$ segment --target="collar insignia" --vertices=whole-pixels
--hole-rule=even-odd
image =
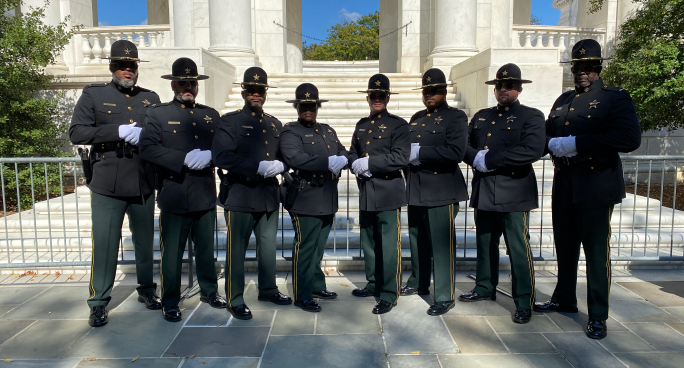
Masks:
[[[597,108],[597,105],[601,102],[599,102],[596,100],[593,101],[589,103],[590,107],[590,109],[593,108]]]
[[[131,50],[127,48],[124,50],[124,51],[126,55],[130,55]]]
[[[254,80],[259,80],[260,76],[257,74],[256,74],[253,76]]]
[[[381,83],[379,80],[375,82],[376,86],[380,86],[381,84]]]

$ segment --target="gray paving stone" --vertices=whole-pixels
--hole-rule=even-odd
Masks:
[[[523,332],[528,333],[535,332],[539,333],[546,332],[562,332],[546,315],[540,314],[542,315],[533,315],[529,323],[523,324],[518,324],[513,322],[510,316],[490,316],[486,317],[496,332],[501,333],[514,332],[519,333]]]
[[[79,359],[62,359],[60,360],[15,360],[12,362],[4,362],[0,359],[0,368],[73,368],[79,363]]]
[[[37,285],[33,286],[4,286],[0,287],[0,305],[12,305],[21,304],[33,297],[34,297],[50,287],[45,285]]]
[[[401,302],[388,313],[381,315],[381,322],[389,354],[408,354],[415,351],[420,351],[424,354],[450,354],[457,353],[457,348],[449,335],[448,331],[441,318],[427,315],[426,311],[429,305],[423,301],[415,301],[411,302]]]
[[[20,305],[0,305],[0,319],[2,319],[2,317],[10,311]]]
[[[237,327],[231,328],[209,327],[188,327],[182,329],[180,333],[163,356],[171,357],[174,353],[181,357],[194,355],[198,357],[260,357],[262,353],[268,337],[270,327]]]
[[[316,368],[322,367],[351,368],[387,368],[387,362],[381,334],[369,335],[356,334],[352,335],[313,335],[287,336],[271,336],[263,356],[262,367],[296,367],[303,368],[307,367]],[[298,351],[294,355],[292,351]]]
[[[665,310],[667,312],[676,317],[680,320],[684,322],[684,307],[662,307],[661,309]]]
[[[588,320],[588,316],[586,312],[581,311],[577,313],[545,313],[545,315],[553,321],[563,332],[578,332],[585,331]],[[610,331],[627,331],[627,328],[613,318],[609,317],[607,324]]]
[[[498,335],[511,352],[512,353],[526,353],[530,354],[543,353],[554,353],[556,350],[541,333],[502,333]]]
[[[85,321],[53,320],[40,320],[35,323],[0,346],[0,356],[3,359],[55,359],[59,358],[70,349],[82,337],[92,329]]]
[[[437,355],[388,355],[389,365],[390,368],[413,368],[417,367],[424,368],[441,368]]]
[[[161,356],[164,351],[182,327],[182,323],[172,323],[163,319],[161,311],[154,313],[114,312],[109,314],[109,322],[105,327],[92,329],[88,336],[77,343],[65,356],[86,358],[90,357],[113,358],[156,357]]]
[[[522,355],[536,368],[574,368],[562,355],[558,354],[526,354]]]
[[[644,298],[659,307],[676,307],[674,306],[684,307],[684,282],[680,281],[654,281],[652,282],[645,282],[621,283],[621,285]]]
[[[498,354],[507,353],[506,349],[497,336],[484,317],[445,316],[443,318],[461,353],[468,354]]]
[[[642,300],[642,297],[616,283],[612,283],[610,291],[610,301],[625,300]],[[541,302],[550,299],[556,286],[556,283],[536,283],[537,301]],[[576,295],[578,300],[587,301],[587,282],[577,282]]]
[[[655,351],[656,349],[648,343],[632,332],[627,331],[623,332],[617,332],[608,330],[610,331],[605,339],[600,340],[601,345],[602,345],[611,352],[615,353],[622,352],[642,352]]]
[[[77,366],[77,368],[85,367],[100,368],[116,368],[133,365],[137,368],[177,368],[182,359],[178,358],[140,358],[134,362],[130,358],[122,359],[99,359],[92,361],[84,358]]]
[[[149,312],[162,313],[158,310],[151,311],[145,307],[144,303],[140,303],[137,299],[137,293],[131,293],[126,299],[121,301],[116,307],[116,309],[109,308],[110,311],[123,312]],[[200,303],[200,299],[199,295],[196,295],[191,298],[181,300],[179,307],[183,310],[182,312],[184,316],[189,316],[190,312],[196,308]]]
[[[624,324],[631,330],[658,350],[663,351],[684,351],[684,337],[677,331],[665,324],[657,323],[629,323],[631,324]]]
[[[439,355],[439,359],[443,368],[460,368],[467,367],[490,368],[498,368],[502,367],[513,368],[531,368],[535,367],[522,355],[504,354],[499,355]]]
[[[674,323],[680,322],[680,319],[664,311],[647,301],[628,300],[624,300],[619,303],[613,303],[610,307],[610,315],[622,323],[639,322],[651,322]]]
[[[569,362],[575,367],[590,368],[594,367],[599,368],[608,368],[617,367],[624,368],[624,365],[602,346],[600,345],[598,341],[587,338],[585,334],[581,332],[571,332],[567,333],[548,333],[543,334]]]
[[[186,326],[203,326],[207,327],[226,326],[231,316],[229,312],[225,309],[219,309],[211,308],[207,303],[200,303],[200,304],[187,322]],[[192,312],[187,310],[186,308],[186,312]],[[184,315],[190,315],[190,313]]]
[[[30,325],[36,321],[30,320],[7,320],[5,321],[0,321],[0,345],[15,335],[23,330]]]
[[[327,278],[326,281],[326,285],[328,290],[338,293],[338,298],[331,300],[319,299],[319,302],[324,303],[329,303],[339,301],[368,302],[369,300],[373,301],[373,298],[362,298],[354,296],[350,293],[356,288],[363,288],[366,282],[354,283],[345,278]],[[291,288],[291,284],[287,285]]]
[[[496,302],[492,301],[468,302],[462,302],[456,301],[455,307],[443,316],[509,316],[511,312]]]
[[[233,318],[228,322],[228,327],[270,327],[273,322],[276,310],[264,310],[253,313],[253,318],[250,320],[241,320]],[[223,311],[227,313],[227,311]]]
[[[264,301],[258,301],[258,292],[257,288],[255,284],[249,284],[245,289],[243,297],[246,305],[253,311],[266,310],[274,310],[291,309],[293,305],[277,305],[273,303]],[[292,297],[292,289],[291,284],[279,284],[278,287],[280,292],[291,297]]]
[[[288,310],[281,310],[277,311],[271,334],[272,335],[293,335],[314,334],[314,322],[316,317],[314,313],[306,312],[297,308],[296,310],[292,309]]]
[[[380,325],[378,316],[370,313],[375,303],[371,302],[329,302],[321,304],[323,309],[317,316],[316,334],[377,334],[381,333]]]
[[[651,368],[681,368],[684,360],[684,352],[662,352],[658,353],[620,353],[616,354],[618,358],[622,360],[628,367]]]
[[[258,368],[259,358],[193,358],[191,359],[186,359],[181,368],[225,368],[227,367],[232,368]]]
[[[87,319],[89,316],[89,310],[85,302],[89,296],[87,287],[65,286],[55,286],[30,300],[32,301],[6,314],[3,318],[10,319]]]
[[[669,326],[678,331],[683,335],[684,335],[684,323],[676,323],[674,324],[668,324]]]

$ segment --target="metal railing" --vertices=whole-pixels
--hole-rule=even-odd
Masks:
[[[90,266],[92,240],[89,191],[83,184],[79,158],[0,158],[0,182],[3,215],[0,219],[0,268],[69,267]],[[684,158],[683,156],[623,156],[622,160],[629,193],[635,192],[640,195],[627,194],[627,198],[615,207],[612,219],[611,250],[613,260],[670,261],[684,261],[684,210],[684,203],[677,200],[677,194],[683,191],[677,186],[682,177]],[[346,170],[339,185],[339,208],[327,245],[325,260],[359,260],[363,258],[359,236],[358,207],[358,191],[354,176]],[[547,156],[534,165],[538,180],[539,208],[530,213],[530,242],[535,260],[556,260],[551,219],[551,185],[554,170]],[[456,218],[457,260],[472,261],[476,256],[474,213],[467,200],[460,203],[460,211]],[[288,214],[281,207],[278,239],[279,257],[290,259],[294,234]],[[225,261],[226,228],[222,212],[219,208],[214,237],[215,257],[220,261]],[[124,223],[118,260],[120,264],[131,264],[135,262],[130,232]],[[402,257],[410,257],[406,208],[402,208]],[[473,172],[464,164],[460,165],[469,185]],[[160,257],[157,232],[154,248],[157,263]],[[248,259],[256,259],[255,250],[248,250]],[[501,246],[502,254],[505,247],[502,238]]]

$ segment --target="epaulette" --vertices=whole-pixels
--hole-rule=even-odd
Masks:
[[[94,87],[104,87],[108,85],[110,83],[93,83],[95,84],[90,84],[85,87],[85,88]]]
[[[159,108],[157,107],[167,106],[171,104],[171,102],[167,102],[165,103],[155,104],[150,107],[153,108]]]
[[[237,114],[242,110],[240,109],[237,110],[225,113],[225,114],[221,116],[237,115],[235,114]]]
[[[264,112],[264,115],[274,119],[278,121],[280,120],[278,119],[274,116]]]
[[[152,93],[156,95],[158,94],[156,92],[146,88],[140,87],[138,85],[138,87],[141,92],[145,92]]]
[[[621,92],[625,90],[622,88],[610,86],[605,86],[605,84],[602,88],[605,90],[616,92]]]

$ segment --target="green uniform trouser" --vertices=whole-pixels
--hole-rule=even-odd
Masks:
[[[564,306],[577,306],[576,289],[580,244],[583,245],[586,260],[589,318],[595,320],[608,320],[609,296],[611,279],[610,250],[611,229],[610,222],[613,210],[613,205],[604,207],[589,209],[576,209],[553,206],[553,225],[558,267],[558,282],[551,300]]]
[[[498,212],[475,210],[476,235],[477,243],[477,263],[475,292],[484,296],[490,296],[498,285],[499,265],[499,244],[502,233],[507,247],[511,264],[512,286],[512,293],[516,307],[531,309],[535,300],[535,291],[534,272],[532,255],[529,243],[529,211],[523,212]]]
[[[276,265],[276,242],[279,214],[277,210],[270,212],[261,212],[249,213],[229,211],[224,211],[227,227],[227,266],[226,295],[228,299],[228,306],[233,307],[244,304],[243,294],[245,285],[244,268],[244,263],[250,237],[253,231],[256,238],[256,252],[258,267],[258,283],[259,295],[268,296],[278,292],[275,273]]]
[[[456,246],[455,231],[455,218],[459,210],[459,204],[452,204],[443,206],[435,207],[408,206],[409,236],[410,240],[412,273],[407,282],[407,286],[424,290],[429,290],[431,271],[434,268],[435,302],[454,301],[454,290],[455,275],[454,262]]]
[[[401,274],[401,246],[400,223],[400,209],[376,212],[366,211],[360,211],[360,237],[362,248],[364,252],[364,258],[366,277],[368,282],[366,287],[370,293],[379,294],[381,300],[396,303],[399,293]]]
[[[293,284],[295,300],[309,300],[313,298],[312,293],[326,290],[325,276],[321,268],[320,264],[323,257],[327,240],[332,227],[334,215],[314,216],[290,213],[295,233],[293,248],[293,257],[292,266]]]
[[[121,231],[125,214],[128,214],[129,224],[135,251],[136,271],[138,285],[137,290],[141,296],[156,291],[156,285],[153,280],[154,257],[153,252],[154,226],[154,208],[155,196],[151,194],[145,198],[139,197],[111,197],[91,192],[92,235],[92,259],[91,263],[90,296],[87,302],[90,307],[101,305],[106,306],[111,299],[110,294],[113,287],[116,273],[119,247],[121,239]]]
[[[175,214],[161,211],[160,216],[161,279],[162,303],[164,307],[177,306],[180,301],[182,266],[183,257],[189,234],[194,245],[195,260],[197,277],[202,295],[206,296],[218,290],[214,256],[214,236],[216,216],[216,209],[211,210],[184,214]]]

